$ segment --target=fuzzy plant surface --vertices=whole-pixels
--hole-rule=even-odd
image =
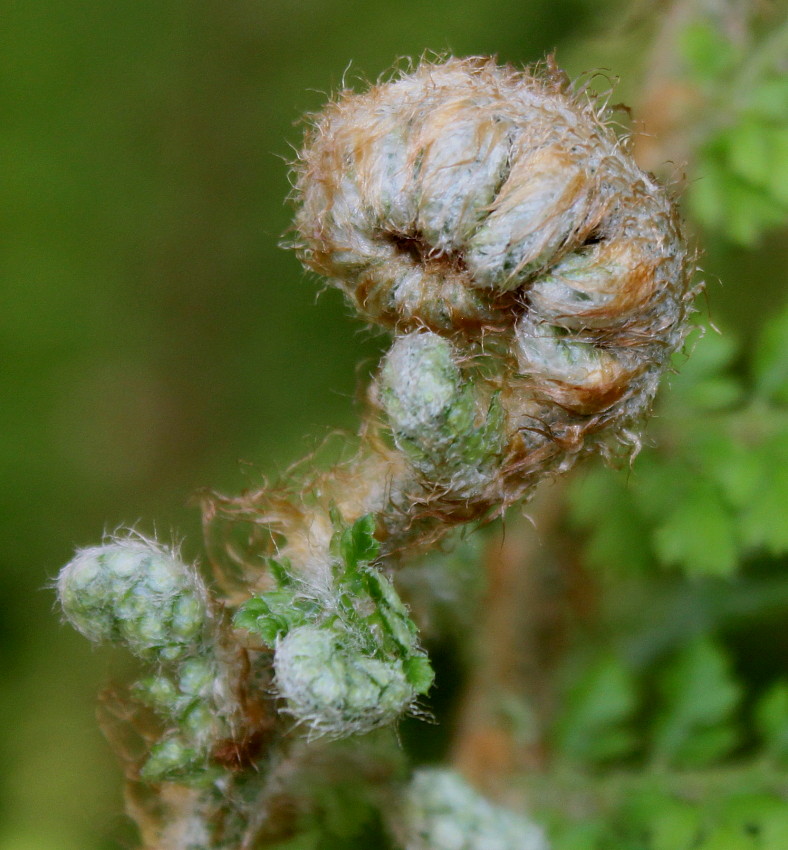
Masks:
[[[209,588],[195,569],[159,544],[130,535],[79,552],[57,581],[65,617],[90,640],[124,644],[147,668],[117,708],[141,744],[127,760],[129,812],[139,824],[144,847],[171,850],[268,847],[299,839],[298,778],[318,753],[345,739],[388,728],[406,713],[415,714],[434,677],[413,617],[397,592],[396,571],[458,526],[490,520],[586,455],[625,458],[640,448],[639,432],[661,379],[684,340],[692,307],[694,264],[670,192],[637,166],[603,103],[574,87],[554,64],[519,71],[482,57],[422,63],[360,93],[343,91],[313,119],[295,166],[295,248],[303,263],[343,291],[362,319],[389,331],[392,343],[368,389],[368,407],[350,458],[235,497],[213,494],[205,498],[206,541],[216,580]],[[546,848],[542,832],[528,821],[494,808],[452,773],[422,771],[409,780],[397,748],[370,773],[392,845],[409,849]]]

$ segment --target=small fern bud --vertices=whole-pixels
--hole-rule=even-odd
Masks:
[[[429,691],[434,674],[424,651],[420,648],[416,626],[389,579],[374,565],[381,549],[374,536],[375,517],[367,514],[348,526],[336,511],[331,515],[335,530],[329,547],[332,581],[328,586],[309,588],[292,573],[292,564],[269,559],[269,570],[277,587],[247,601],[236,613],[233,625],[256,634],[275,649],[274,664],[277,693],[286,700],[288,712],[307,727],[311,736],[336,738],[366,732],[392,721],[414,705],[418,696]]]
[[[381,660],[370,657],[354,647],[348,634],[334,629],[302,625],[288,633],[277,645],[275,657],[276,682],[280,695],[287,701],[288,709],[299,721],[307,724],[313,734],[339,738],[351,734],[365,732],[395,720],[413,703],[416,694],[407,677],[403,663],[399,659]]]
[[[124,643],[134,655],[171,660],[179,658],[200,644],[209,615],[205,588],[195,569],[182,563],[174,553],[147,539],[131,537],[79,551],[73,560],[62,569],[57,581],[58,594],[64,614],[75,628],[92,641]]]
[[[191,771],[198,767],[204,759],[204,755],[187,741],[178,735],[173,735],[153,745],[151,752],[140,771],[140,777],[147,782],[156,783],[168,780],[183,778]]]
[[[434,333],[425,332],[409,334],[398,338],[387,355],[383,371],[383,395],[385,405],[395,431],[414,438],[445,420],[453,405],[457,403],[460,392],[461,374],[455,358],[451,343]]]
[[[496,398],[487,393],[480,381],[478,386],[461,372],[456,352],[450,342],[434,333],[426,331],[398,337],[386,357],[381,374],[380,398],[388,417],[396,443],[429,483],[441,485],[457,495],[471,492],[487,483],[495,474],[503,446],[503,412]]]
[[[518,850],[548,850],[548,844],[541,829],[525,817],[490,803],[452,771],[439,769],[423,769],[417,771],[406,790],[399,823],[395,824],[405,850]]]
[[[158,675],[145,678],[132,684],[131,692],[137,700],[155,710],[161,714],[167,716],[173,715],[177,710],[180,700],[180,696],[176,685],[171,678],[165,675]]]

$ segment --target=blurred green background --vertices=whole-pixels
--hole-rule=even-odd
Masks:
[[[122,660],[94,649],[58,621],[49,584],[73,550],[126,523],[169,540],[184,537],[188,557],[200,554],[199,516],[189,497],[204,485],[233,492],[287,467],[332,428],[355,428],[355,388],[372,367],[383,341],[358,325],[335,291],[316,298],[320,284],[303,272],[293,254],[279,248],[290,222],[288,164],[301,136],[300,115],[318,108],[346,74],[375,78],[399,58],[434,51],[497,55],[501,60],[527,64],[557,48],[559,62],[573,74],[600,67],[625,78],[615,95],[625,100],[637,85],[645,48],[639,10],[630,3],[577,0],[407,0],[397,3],[324,0],[146,0],[9,2],[0,3],[2,261],[0,455],[0,661],[0,850],[89,850],[127,846],[134,840],[122,817],[120,772],[93,719],[98,687],[122,673]],[[787,250],[777,234],[752,251],[712,243],[705,264],[711,280],[708,301],[713,319],[748,340],[781,297]]]

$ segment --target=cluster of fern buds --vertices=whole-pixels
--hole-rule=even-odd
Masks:
[[[452,59],[418,66],[360,94],[344,92],[315,118],[296,164],[296,250],[304,264],[338,286],[363,318],[390,331],[394,338],[369,389],[369,407],[354,457],[328,470],[234,498],[213,496],[205,507],[219,587],[208,589],[196,570],[156,543],[133,536],[81,551],[62,572],[57,585],[65,615],[88,639],[121,643],[154,669],[131,689],[130,699],[154,712],[161,736],[131,773],[137,783],[187,789],[145,805],[144,839],[150,847],[187,847],[182,836],[210,848],[263,846],[261,815],[278,786],[273,778],[288,740],[345,737],[371,731],[417,709],[434,678],[415,625],[396,588],[396,566],[459,524],[491,518],[587,453],[622,454],[638,448],[637,431],[672,355],[683,342],[691,300],[691,261],[672,200],[664,189],[637,167],[600,104],[571,85],[557,68],[517,71],[484,59]],[[449,828],[429,807],[442,807],[479,836],[477,847],[543,848],[541,834],[525,821],[496,811],[451,775],[418,774],[403,795],[395,831],[409,849],[469,847],[439,836]],[[246,528],[245,547],[212,545],[226,529]]]

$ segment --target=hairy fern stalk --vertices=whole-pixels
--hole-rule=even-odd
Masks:
[[[298,805],[309,777],[329,769],[319,759],[326,740],[356,738],[416,712],[434,677],[415,622],[397,592],[397,567],[460,524],[489,520],[586,455],[626,456],[639,448],[638,431],[672,355],[682,345],[693,298],[693,262],[670,194],[635,165],[604,104],[577,90],[554,65],[520,71],[479,57],[419,64],[360,94],[344,91],[313,120],[295,167],[296,249],[303,263],[341,289],[365,321],[387,328],[393,340],[371,384],[356,453],[348,460],[236,498],[212,496],[205,506],[208,546],[218,579],[211,587],[175,552],[135,534],[83,550],[62,570],[57,586],[66,618],[89,639],[124,644],[149,670],[122,698],[123,717],[138,746],[127,758],[128,806],[148,849],[273,847],[297,834]],[[523,817],[494,808],[452,772],[421,770],[411,777],[396,747],[362,759],[351,745],[338,755],[372,788],[392,842],[403,848],[546,848],[542,830]]]

